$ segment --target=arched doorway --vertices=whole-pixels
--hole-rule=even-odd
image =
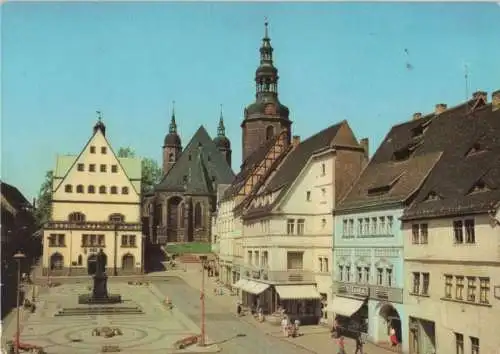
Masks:
[[[50,269],[53,270],[62,270],[64,267],[64,258],[61,253],[55,252],[57,253],[52,254],[50,258]]]
[[[392,304],[388,303],[381,304],[378,312],[377,325],[378,328],[377,333],[377,341],[390,343],[389,337],[391,328],[394,328],[399,344],[402,340],[401,321],[399,314],[396,309]]]
[[[167,242],[177,242],[178,231],[180,227],[179,222],[179,206],[183,200],[179,196],[175,196],[168,199],[167,206],[168,229],[167,232]]]
[[[125,271],[133,271],[134,269],[135,260],[133,255],[129,253],[126,253],[122,258],[122,270]]]
[[[90,275],[94,275],[97,271],[97,254],[91,254],[87,259],[87,266],[88,274]],[[103,264],[101,264],[101,272],[105,272],[107,264],[107,255],[104,253],[102,253],[103,260]]]

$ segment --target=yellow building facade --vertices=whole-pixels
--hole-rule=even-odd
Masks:
[[[94,127],[93,134],[79,155],[66,155],[57,157],[52,192],[52,212],[50,221],[44,226],[43,268],[45,276],[95,274],[97,252],[102,250],[106,256],[106,271],[108,275],[140,273],[143,268],[143,243],[140,208],[141,178],[141,160],[136,158],[118,158],[106,138],[106,128],[100,120]]]

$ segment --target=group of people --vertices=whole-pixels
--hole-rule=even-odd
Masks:
[[[295,321],[290,320],[288,316],[284,315],[282,320],[281,323],[281,328],[284,336],[287,337],[296,337],[299,335],[299,331],[300,321],[297,319],[293,320]]]

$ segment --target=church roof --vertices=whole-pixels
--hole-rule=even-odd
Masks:
[[[234,178],[234,174],[224,157],[215,144],[204,127],[200,126],[176,162],[155,188],[158,191],[174,191],[191,194],[214,194],[216,189],[214,185],[223,184],[230,184]]]

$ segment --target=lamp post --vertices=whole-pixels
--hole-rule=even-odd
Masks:
[[[16,325],[17,329],[16,334],[16,353],[19,354],[20,340],[20,291],[21,283],[20,285],[21,279],[21,260],[25,258],[24,254],[18,251],[13,257],[17,262],[18,271],[17,284],[17,312]]]
[[[205,268],[204,270],[205,263],[207,259],[207,256],[203,255],[201,256],[200,256],[202,272],[201,294],[200,298],[201,302],[201,333],[199,345],[201,346],[205,346],[205,341],[206,337],[205,332]]]
[[[118,223],[115,222],[114,227],[114,260],[113,275],[115,276],[119,275],[117,273],[117,250],[118,232]]]
[[[146,239],[146,235],[144,234],[142,234],[142,247],[141,251],[142,255],[142,274],[145,275],[145,251]]]

